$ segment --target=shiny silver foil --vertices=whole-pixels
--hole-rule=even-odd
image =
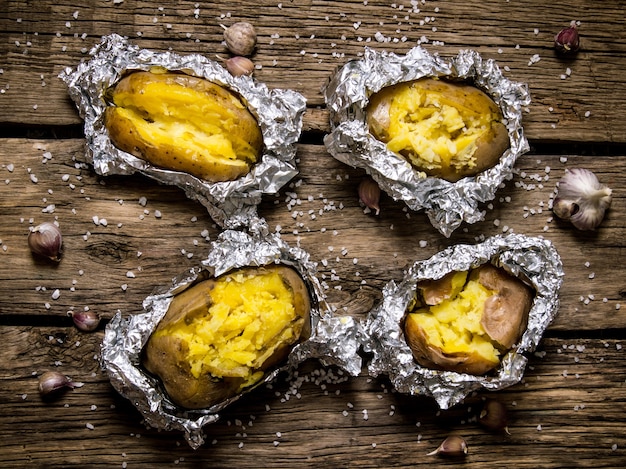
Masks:
[[[353,376],[358,375],[362,368],[362,362],[357,352],[361,344],[358,324],[350,317],[333,317],[331,310],[324,298],[323,288],[316,277],[316,264],[310,261],[308,253],[299,248],[290,247],[276,234],[268,234],[266,227],[258,218],[252,225],[251,233],[233,230],[225,230],[213,244],[211,252],[201,266],[193,268],[173,279],[171,285],[158,288],[143,301],[143,312],[127,315],[117,312],[107,325],[101,349],[101,365],[106,371],[114,388],[122,395],[131,401],[142,414],[147,424],[158,429],[183,431],[186,439],[192,448],[196,449],[204,443],[203,426],[219,420],[219,412],[242,396],[241,394],[206,409],[188,411],[173,404],[155,378],[145,372],[141,365],[141,352],[149,337],[166,313],[173,297],[196,283],[211,277],[216,277],[233,269],[246,266],[258,266],[279,263],[291,266],[299,272],[308,287],[311,298],[311,337],[293,348],[284,365],[267,373],[262,381],[244,392],[248,393],[258,386],[273,381],[280,372],[294,370],[302,362],[310,358],[316,358],[324,365],[341,367]]]
[[[101,42],[90,51],[91,59],[81,63],[73,69],[68,67],[58,75],[67,85],[69,94],[75,103],[84,122],[87,158],[98,174],[105,175],[141,173],[164,184],[175,185],[183,189],[188,197],[203,204],[217,223],[226,228],[243,226],[256,215],[256,209],[263,193],[275,193],[298,173],[295,162],[296,144],[300,136],[306,101],[302,94],[289,90],[272,89],[248,76],[234,77],[218,63],[198,54],[182,56],[172,52],[157,52],[138,48],[116,33],[102,38]],[[117,82],[126,71],[147,70],[160,66],[170,71],[178,71],[209,80],[239,94],[257,119],[263,133],[264,151],[261,159],[248,174],[234,181],[210,183],[183,172],[162,169],[116,148],[110,140],[103,121],[103,113],[107,105],[104,98],[106,90]]]
[[[464,222],[471,224],[483,220],[485,213],[478,204],[492,200],[501,183],[512,177],[512,172],[516,159],[530,149],[522,129],[522,107],[531,103],[527,86],[505,78],[495,61],[483,59],[475,50],[461,50],[455,58],[443,59],[419,46],[409,50],[405,56],[366,48],[361,59],[349,61],[334,73],[322,90],[330,113],[331,131],[324,140],[327,149],[336,159],[354,167],[363,168],[394,200],[402,200],[413,211],[425,210],[433,226],[447,237]],[[510,147],[502,156],[497,165],[475,176],[452,183],[439,178],[429,177],[413,168],[408,162],[370,134],[367,126],[365,109],[371,95],[388,86],[425,77],[444,77],[469,81],[490,96],[501,109],[509,135]]]
[[[396,390],[411,395],[427,395],[433,397],[442,409],[446,409],[460,402],[469,394],[477,389],[499,390],[517,383],[522,379],[529,354],[535,350],[544,332],[556,316],[559,305],[559,292],[563,279],[563,268],[559,254],[548,240],[518,235],[492,237],[478,245],[458,245],[447,248],[427,260],[415,262],[400,283],[390,282],[384,287],[381,303],[372,309],[363,323],[364,333],[364,349],[374,355],[368,365],[368,371],[371,376],[387,374]],[[500,365],[491,376],[478,376],[461,373],[435,370],[422,367],[416,362],[406,341],[401,326],[408,304],[415,295],[417,283],[424,280],[440,278],[451,271],[466,271],[488,262],[502,268],[532,286],[537,291],[529,315],[527,328],[520,341],[503,358]]]

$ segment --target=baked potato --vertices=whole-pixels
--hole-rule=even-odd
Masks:
[[[386,87],[371,96],[365,111],[368,128],[371,135],[385,144],[389,150],[404,157],[414,168],[431,176],[455,182],[465,177],[473,176],[495,165],[510,145],[507,127],[502,123],[503,117],[498,105],[487,95],[472,85],[433,78],[423,78]]]
[[[172,300],[167,312],[149,338],[142,354],[142,366],[150,373],[159,378],[172,402],[186,409],[208,408],[237,395],[261,381],[265,374],[283,362],[294,345],[310,337],[310,302],[308,290],[300,275],[290,267],[279,265],[261,267],[246,267],[200,282],[175,296]]]
[[[529,314],[534,296],[534,290],[523,282],[502,269],[489,264],[484,264],[470,271],[451,272],[440,279],[419,282],[414,300],[409,304],[403,325],[404,335],[416,361],[423,367],[479,375],[486,374],[498,366],[503,355],[519,341],[526,328]]]
[[[238,96],[226,88],[207,80],[180,73],[138,71],[125,76],[108,92],[107,98],[110,103],[105,110],[104,123],[112,143],[118,148],[158,167],[185,172],[209,182],[230,181],[248,173],[255,162],[259,159],[263,149],[263,137],[258,122]]]

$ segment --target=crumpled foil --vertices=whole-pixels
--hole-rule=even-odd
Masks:
[[[372,309],[363,323],[364,333],[364,350],[372,353],[373,357],[368,364],[368,371],[371,376],[387,374],[398,392],[413,395],[427,395],[433,397],[441,409],[446,409],[460,402],[471,392],[483,388],[492,391],[502,389],[517,383],[522,379],[527,361],[527,355],[535,350],[544,332],[556,316],[559,305],[559,292],[563,279],[563,269],[560,256],[550,242],[544,239],[515,234],[506,236],[495,236],[478,245],[456,245],[443,250],[427,260],[415,262],[400,283],[390,282],[384,287],[381,303]],[[502,268],[531,285],[537,291],[529,314],[527,327],[520,341],[504,357],[492,376],[478,376],[461,373],[435,370],[422,367],[416,362],[406,341],[401,326],[408,305],[414,296],[418,282],[430,279],[438,279],[452,271],[466,271],[488,262]]]
[[[359,325],[351,317],[333,317],[331,310],[324,298],[323,288],[316,277],[316,266],[305,251],[299,248],[290,247],[275,234],[268,234],[265,226],[257,221],[253,226],[251,234],[235,230],[225,230],[213,244],[211,252],[201,266],[190,269],[173,279],[171,285],[158,288],[143,301],[144,312],[125,316],[119,311],[107,325],[101,349],[101,365],[106,371],[114,388],[135,405],[150,426],[164,430],[182,430],[191,448],[198,449],[204,442],[203,426],[218,421],[220,411],[258,386],[273,381],[280,372],[292,370],[308,358],[316,358],[325,366],[339,366],[355,377],[362,370],[362,361],[357,352],[361,344]],[[141,367],[141,352],[150,336],[166,313],[173,297],[178,293],[207,278],[216,277],[233,269],[246,266],[260,266],[274,263],[289,265],[298,271],[304,280],[311,296],[311,337],[295,346],[290,353],[284,365],[267,373],[261,382],[241,394],[206,409],[196,410],[183,409],[172,403],[158,381]]]
[[[531,103],[527,85],[506,79],[494,60],[484,60],[475,50],[461,50],[457,56],[446,60],[418,46],[410,50],[403,56],[366,48],[361,59],[349,61],[335,72],[322,89],[330,113],[331,131],[324,139],[327,150],[338,160],[353,167],[363,168],[394,200],[402,200],[411,210],[418,211],[424,209],[434,227],[447,237],[464,222],[471,224],[483,220],[485,213],[478,204],[492,200],[501,183],[511,178],[515,160],[530,149],[522,128],[522,107]],[[414,169],[408,162],[370,134],[367,126],[365,109],[371,95],[388,86],[425,77],[444,77],[470,81],[492,98],[501,109],[509,135],[510,147],[502,156],[497,165],[473,177],[464,178],[455,183],[426,175]]]
[[[141,173],[164,184],[175,185],[183,189],[188,197],[203,204],[215,221],[223,227],[232,228],[243,226],[255,215],[263,193],[276,193],[298,173],[295,162],[296,146],[302,127],[302,117],[306,107],[306,99],[299,93],[289,90],[272,89],[248,76],[234,77],[218,63],[198,54],[182,56],[172,52],[157,52],[138,48],[116,33],[102,38],[101,42],[90,51],[91,59],[80,63],[77,67],[64,69],[59,76],[67,85],[69,94],[75,103],[84,122],[87,158],[98,174],[105,175]],[[103,113],[107,105],[104,98],[105,91],[117,82],[128,71],[149,70],[155,66],[171,71],[178,71],[206,79],[236,92],[243,98],[258,121],[263,134],[264,152],[261,159],[253,167],[251,172],[233,181],[210,183],[183,172],[162,169],[116,148],[110,140],[103,121]]]

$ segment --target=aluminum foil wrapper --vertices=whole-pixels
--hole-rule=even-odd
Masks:
[[[559,292],[564,275],[560,256],[550,242],[544,239],[517,235],[491,237],[481,244],[452,246],[438,253],[429,259],[414,263],[400,283],[390,282],[384,287],[382,301],[368,315],[363,324],[365,337],[364,349],[374,355],[368,365],[368,371],[371,376],[387,374],[398,392],[414,395],[420,394],[433,397],[441,409],[446,409],[460,402],[469,394],[477,389],[499,390],[517,383],[522,379],[527,361],[527,355],[535,350],[545,330],[556,316],[559,305]],[[466,271],[488,262],[502,268],[533,286],[536,292],[529,315],[527,327],[519,343],[504,356],[499,366],[492,375],[478,376],[461,373],[435,370],[422,367],[416,362],[406,341],[401,326],[408,304],[414,296],[418,282],[430,279],[438,279],[453,271]]]
[[[331,310],[324,298],[323,289],[316,277],[316,264],[311,261],[308,254],[299,248],[290,247],[275,234],[268,234],[263,225],[259,231],[254,226],[252,234],[234,230],[225,230],[213,244],[213,249],[202,265],[185,272],[173,279],[171,285],[158,288],[143,301],[143,312],[124,316],[119,311],[107,325],[101,349],[101,365],[106,371],[114,388],[122,395],[131,401],[143,415],[147,424],[158,429],[183,431],[190,446],[195,449],[204,443],[203,427],[218,420],[220,411],[258,386],[273,381],[280,372],[292,370],[305,360],[315,358],[327,366],[339,366],[355,377],[362,370],[362,360],[357,353],[362,341],[359,335],[360,327],[351,317],[333,317]],[[299,272],[308,287],[311,298],[312,337],[293,347],[284,366],[267,373],[262,381],[241,394],[206,409],[196,410],[183,409],[172,403],[155,378],[145,372],[140,363],[141,352],[149,337],[166,313],[173,297],[196,283],[239,267],[268,265],[278,263],[291,266]]]
[[[164,184],[175,185],[183,189],[188,197],[203,204],[217,223],[226,228],[245,226],[254,215],[263,193],[276,193],[298,173],[295,162],[296,144],[300,136],[306,101],[302,94],[289,90],[272,89],[248,76],[234,77],[218,63],[198,54],[182,56],[172,52],[157,52],[138,48],[116,33],[102,38],[101,42],[90,51],[91,59],[80,63],[77,67],[64,69],[59,76],[66,84],[84,122],[87,158],[98,174],[105,175],[141,173]],[[103,113],[107,105],[104,98],[106,90],[117,82],[125,72],[141,70],[150,71],[154,66],[180,72],[206,79],[236,92],[243,98],[258,121],[263,134],[264,152],[259,162],[255,164],[250,173],[233,181],[210,183],[183,172],[162,169],[116,148],[110,140],[103,121]]]
[[[485,213],[478,204],[492,200],[501,183],[511,178],[516,159],[530,149],[522,128],[522,107],[531,103],[527,85],[512,81],[504,77],[495,61],[483,59],[475,50],[461,50],[456,57],[444,59],[418,46],[401,56],[392,53],[366,48],[361,59],[350,61],[336,71],[322,90],[330,113],[331,131],[324,139],[327,150],[337,159],[353,167],[363,168],[394,200],[402,200],[413,211],[425,210],[433,226],[447,237],[464,222],[471,224],[483,220]],[[510,147],[502,156],[497,165],[473,177],[464,178],[455,183],[433,177],[428,177],[372,136],[367,127],[365,109],[371,95],[388,86],[425,77],[444,77],[469,81],[490,96],[501,109],[509,135]]]

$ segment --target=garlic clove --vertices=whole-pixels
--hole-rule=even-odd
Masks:
[[[360,182],[358,189],[359,200],[367,207],[374,210],[376,215],[380,214],[380,209],[379,202],[381,190],[377,183],[373,179],[369,178],[365,178]]]
[[[478,419],[479,424],[488,429],[494,431],[505,431],[508,435],[508,412],[505,404],[497,400],[491,399],[487,399],[484,404]]]
[[[44,222],[31,230],[28,236],[28,244],[30,249],[34,254],[48,258],[56,262],[60,261],[63,248],[62,234],[58,226],[50,222]]]
[[[242,56],[248,56],[252,54],[256,46],[257,37],[255,29],[253,25],[247,22],[238,22],[228,27],[224,27],[224,38],[227,46],[232,54]]]
[[[460,436],[456,435],[452,435],[444,439],[437,449],[427,454],[427,456],[436,455],[444,457],[463,457],[467,455],[469,451],[468,446],[464,438]]]
[[[234,76],[248,76],[253,74],[254,70],[254,64],[251,60],[246,57],[240,56],[235,56],[226,60],[225,63],[226,69]]]
[[[42,374],[39,378],[39,382],[38,386],[40,394],[44,397],[57,392],[63,389],[72,389],[82,387],[85,383],[77,382],[73,382],[70,378],[63,374],[55,371],[50,371]]]
[[[578,230],[593,230],[599,226],[603,219],[606,211],[610,206],[612,199],[612,190],[605,185],[600,183],[595,174],[588,170],[580,168],[568,169],[558,184],[556,196],[552,206],[553,213],[558,217],[570,221]]]
[[[579,36],[576,24],[576,21],[572,21],[569,27],[563,29],[556,35],[554,42],[556,51],[564,55],[576,53],[580,47],[580,43]]]
[[[69,311],[68,313],[72,318],[75,325],[78,329],[84,332],[91,332],[97,329],[99,325],[100,321],[99,316],[95,313],[90,311],[78,312]]]

